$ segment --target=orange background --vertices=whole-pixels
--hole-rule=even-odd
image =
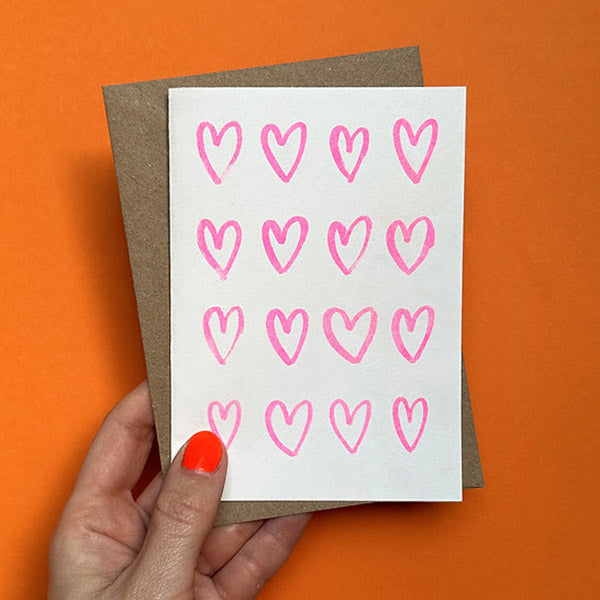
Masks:
[[[261,595],[262,599],[465,598],[591,598],[599,595],[598,364],[599,81],[599,18],[593,2],[544,0],[485,2],[474,0],[267,2],[245,1],[115,2],[29,2],[3,0],[0,10],[0,190],[0,348],[2,489],[0,493],[0,597],[13,600],[41,598],[45,595],[47,542],[96,428],[109,408],[144,377],[144,361],[100,85],[247,67],[420,44],[426,85],[468,85],[464,297],[464,350],[487,488],[466,493],[463,504],[372,506],[317,514],[288,563]]]

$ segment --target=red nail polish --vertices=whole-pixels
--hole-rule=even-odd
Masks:
[[[210,431],[201,431],[192,436],[185,449],[182,461],[182,465],[185,469],[211,473],[215,471],[219,464],[221,459],[223,450],[221,441],[215,434]]]

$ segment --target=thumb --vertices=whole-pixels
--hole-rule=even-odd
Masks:
[[[227,464],[226,452],[219,438],[210,431],[201,431],[190,438],[184,449],[180,450],[170,466],[152,512],[145,540],[133,567],[133,588],[145,598],[157,598],[176,597],[192,589],[195,569],[203,542],[213,526],[224,484]]]

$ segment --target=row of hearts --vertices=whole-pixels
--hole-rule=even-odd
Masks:
[[[351,320],[343,309],[332,307],[325,311],[322,322],[324,333],[331,347],[346,360],[354,365],[360,363],[373,339],[377,328],[378,315],[374,308],[368,307],[361,310]],[[434,324],[435,312],[431,305],[420,306],[412,315],[406,308],[399,308],[393,315],[391,326],[392,337],[398,350],[405,359],[412,364],[419,360],[431,335]],[[266,319],[266,328],[268,337],[273,348],[284,363],[289,366],[295,363],[307,337],[309,317],[304,309],[295,309],[286,317],[282,311],[276,308],[268,312]],[[240,306],[234,306],[225,314],[220,306],[213,306],[204,313],[203,322],[204,337],[212,353],[220,364],[225,365],[244,329],[244,315]],[[333,331],[332,320],[335,315],[341,316],[346,330],[352,331],[360,319],[365,314],[370,314],[369,329],[357,354],[351,354],[342,344]],[[226,334],[229,318],[234,312],[237,316],[237,329],[228,351],[223,355],[217,346],[211,325],[211,317],[217,317],[221,334]],[[401,321],[405,319],[407,332],[413,333],[418,319],[422,314],[426,314],[427,322],[426,328],[417,350],[414,354],[410,353],[403,340],[400,328]],[[294,321],[298,316],[302,322],[302,330],[294,353],[290,355],[282,345],[274,326],[277,319],[284,334],[290,335]]]
[[[435,231],[432,221],[427,217],[423,216],[414,220],[408,227],[400,220],[393,221],[389,226],[386,233],[386,242],[389,253],[396,264],[405,274],[410,275],[424,260],[435,242]],[[211,219],[202,219],[198,225],[196,235],[198,248],[209,264],[219,276],[221,280],[225,280],[237,256],[242,240],[242,228],[237,220],[228,220],[217,230]],[[262,240],[268,259],[279,274],[287,272],[295,261],[306,240],[309,228],[308,220],[300,215],[289,219],[282,229],[275,220],[266,220],[262,226]],[[330,253],[336,265],[346,276],[352,272],[364,254],[370,239],[373,224],[370,217],[364,215],[355,219],[348,228],[339,221],[332,222],[328,229],[327,242]],[[396,241],[396,232],[399,227],[405,244],[410,243],[414,229],[420,222],[426,225],[426,233],[420,253],[412,265],[408,265],[399,252]],[[365,229],[363,244],[355,260],[349,266],[344,262],[338,251],[337,238],[343,246],[348,246],[353,231],[359,223],[364,223]],[[295,248],[286,264],[282,265],[274,250],[271,239],[271,233],[279,245],[285,244],[289,228],[297,224],[300,229],[300,235]],[[208,247],[206,233],[211,234],[213,247],[220,251],[223,247],[225,234],[229,228],[233,230],[235,238],[232,250],[225,265],[221,265]]]
[[[265,425],[272,440],[279,449],[289,456],[297,456],[307,435],[313,419],[313,405],[309,400],[300,401],[289,413],[287,406],[279,400],[273,400],[267,407],[265,413]],[[352,454],[356,453],[364,438],[371,418],[372,406],[370,400],[364,400],[358,403],[351,412],[345,400],[337,399],[331,403],[329,410],[329,419],[334,432],[347,451]],[[428,415],[428,403],[423,397],[418,398],[411,404],[403,397],[397,397],[392,406],[392,416],[395,430],[404,448],[409,452],[413,452],[417,446],[424,430]],[[210,428],[215,434],[221,438],[226,448],[230,447],[239,429],[242,416],[242,409],[239,400],[233,400],[225,405],[217,401],[211,402],[208,406],[207,415]],[[273,423],[273,416],[276,411],[281,412],[286,425],[291,426],[302,407],[306,407],[305,423],[296,445],[293,449],[285,444],[276,433]],[[362,423],[359,434],[353,444],[347,439],[349,431],[345,434],[340,427],[339,412],[338,408],[342,409],[346,427],[352,427],[359,411],[364,412]],[[411,442],[403,428],[400,416],[401,406],[410,425],[414,421],[414,410],[421,405],[420,425]],[[218,420],[225,422],[231,410],[235,413],[233,426],[227,439],[222,436],[215,418],[215,408],[218,412]]]
[[[242,144],[242,128],[238,121],[229,121],[218,132],[212,123],[206,121],[200,123],[196,131],[196,142],[199,156],[208,174],[214,183],[219,185],[239,156]],[[438,138],[438,122],[434,119],[428,119],[414,132],[410,123],[405,119],[398,119],[393,126],[392,135],[396,154],[405,173],[414,184],[419,183],[430,159]],[[303,122],[296,122],[283,134],[276,124],[267,124],[262,129],[260,138],[264,155],[276,174],[284,183],[288,183],[298,168],[306,146],[307,134],[307,125]],[[369,130],[361,126],[352,135],[344,125],[338,125],[332,129],[329,140],[331,153],[337,167],[349,183],[353,182],[369,147]],[[204,133],[207,129],[210,133],[213,145],[219,147],[226,132],[231,129],[236,135],[236,145],[232,155],[223,172],[217,173],[208,157]],[[288,171],[284,171],[279,162],[274,155],[269,142],[269,133],[273,135],[278,146],[284,146],[288,141],[292,133],[298,129],[300,133],[300,143],[294,160]],[[416,147],[423,132],[431,127],[431,136],[425,155],[417,169],[413,168],[407,157],[402,144],[401,131],[405,131],[411,146]],[[360,135],[362,139],[361,147],[353,167],[349,169],[341,153],[340,144],[340,134],[345,138],[345,153],[353,152],[355,139]]]

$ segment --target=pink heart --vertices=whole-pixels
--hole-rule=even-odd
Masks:
[[[273,309],[267,314],[266,322],[267,334],[272,345],[278,355],[286,365],[292,365],[297,359],[302,348],[307,334],[308,326],[308,315],[306,311],[302,309],[297,309],[291,312],[288,318],[284,314],[280,309]],[[296,317],[300,317],[302,321],[302,331],[296,349],[291,357],[289,355],[283,347],[275,330],[275,319],[279,320],[284,333],[290,335],[293,323]]]
[[[218,133],[213,125],[209,122],[203,122],[199,124],[196,134],[198,152],[201,160],[209,175],[215,184],[221,184],[223,179],[237,159],[241,150],[242,140],[242,130],[240,124],[236,121],[232,121],[224,125]],[[237,138],[236,145],[232,156],[224,171],[220,175],[216,172],[209,159],[206,150],[204,138],[204,132],[207,128],[211,134],[212,142],[216,147],[220,146],[224,135],[231,127],[235,130]]]
[[[229,271],[230,270],[239,250],[242,234],[241,228],[238,222],[234,220],[227,221],[217,232],[215,227],[209,219],[202,219],[199,224],[197,230],[197,243],[200,250],[203,255],[212,268],[217,272],[221,280],[225,280]],[[235,239],[234,246],[225,267],[221,267],[211,252],[206,243],[206,231],[208,230],[212,238],[214,247],[218,250],[223,249],[224,238],[225,232],[230,228],[234,229]]]
[[[239,400],[232,400],[224,406],[219,401],[214,401],[208,405],[208,419],[211,430],[216,435],[222,440],[228,450],[235,437],[239,428],[241,420],[241,406]],[[220,421],[227,421],[229,413],[233,407],[235,415],[233,427],[227,441],[223,439],[220,433],[213,414],[215,409],[218,409],[218,417]]]
[[[393,136],[396,153],[404,171],[413,183],[419,183],[430,159],[434,149],[438,136],[438,122],[434,119],[428,119],[421,125],[415,134],[409,122],[405,119],[398,119],[394,125],[393,130]],[[424,158],[417,172],[415,171],[408,161],[403,148],[400,133],[401,129],[404,128],[408,134],[409,142],[414,148],[417,145],[422,134],[430,126],[432,130],[432,135]]]
[[[340,222],[334,221],[330,226],[328,232],[328,245],[331,256],[336,264],[344,274],[348,275],[353,271],[365,252],[369,241],[372,228],[372,220],[367,216],[361,216],[354,220],[348,229]],[[359,222],[364,222],[366,227],[365,232],[363,245],[355,261],[348,267],[343,262],[338,252],[336,242],[336,233],[337,233],[343,246],[347,246],[353,231],[356,226]]]
[[[326,310],[323,316],[323,328],[327,339],[333,349],[349,362],[355,364],[360,363],[363,357],[372,341],[376,330],[378,317],[374,308],[370,307],[366,307],[360,311],[350,320],[347,314],[344,310],[333,307]],[[356,355],[351,355],[341,344],[335,335],[332,328],[332,317],[336,314],[341,314],[346,330],[350,331],[354,328],[360,318],[370,312],[370,322],[369,329],[360,349]]]
[[[268,405],[265,414],[265,422],[267,430],[271,438],[277,447],[286,454],[293,457],[298,454],[309,430],[313,414],[313,408],[311,402],[307,400],[302,401],[295,406],[290,414],[285,404],[281,401],[275,400]],[[290,448],[281,441],[274,429],[272,420],[275,409],[279,409],[283,414],[286,426],[291,426],[293,423],[298,412],[303,406],[307,407],[306,419],[302,432],[294,449]]]
[[[302,248],[307,236],[309,225],[305,217],[295,216],[288,220],[282,230],[276,221],[272,220],[268,220],[263,223],[262,230],[262,238],[265,251],[269,260],[278,273],[282,274],[289,270]],[[269,234],[272,233],[278,244],[282,245],[286,242],[288,231],[292,225],[297,223],[300,227],[300,233],[299,240],[294,250],[285,266],[282,266],[274,251]]]
[[[337,436],[349,453],[354,454],[358,449],[366,433],[369,423],[371,415],[371,403],[367,400],[358,403],[351,413],[348,406],[344,400],[340,399],[336,399],[330,406],[329,416],[332,427]],[[365,407],[365,412],[360,434],[355,444],[351,446],[348,442],[345,436],[341,432],[338,424],[335,410],[337,406],[341,406],[343,409],[346,426],[352,426],[357,413],[362,407]]]
[[[238,306],[232,307],[225,316],[220,307],[215,306],[208,309],[205,313],[203,319],[203,328],[206,341],[211,351],[219,363],[224,365],[236,344],[244,328],[244,319],[242,309]],[[228,319],[234,311],[238,317],[238,322],[236,334],[226,354],[222,356],[215,342],[210,322],[211,317],[215,314],[218,316],[220,330],[222,334],[226,334],[228,323]]]
[[[336,165],[349,184],[353,182],[369,147],[369,131],[363,127],[358,128],[351,136],[348,129],[345,126],[339,125],[332,129],[330,136],[330,149]],[[361,133],[362,141],[361,149],[351,172],[347,169],[341,154],[339,143],[340,134],[343,134],[345,141],[345,151],[350,154],[353,150],[354,142],[357,136]]]
[[[434,309],[430,306],[421,306],[412,316],[407,309],[401,308],[394,313],[392,321],[392,336],[395,343],[402,356],[412,364],[419,360],[430,337],[434,323]],[[406,327],[409,333],[414,332],[417,321],[420,316],[423,312],[427,313],[427,327],[420,344],[414,355],[410,354],[403,341],[400,331],[400,323],[403,317],[406,321]]]
[[[430,249],[434,246],[435,240],[435,232],[433,224],[428,217],[420,217],[413,221],[408,229],[401,220],[397,220],[391,223],[387,231],[386,239],[388,251],[399,268],[405,273],[409,275],[414,272],[419,265],[424,261]],[[408,244],[411,242],[413,230],[420,222],[426,223],[427,229],[426,235],[419,255],[413,264],[409,267],[401,256],[396,244],[395,237],[397,228],[400,227],[404,242]]]
[[[296,122],[282,135],[278,126],[274,124],[268,124],[264,126],[261,132],[261,143],[265,156],[279,178],[285,183],[289,182],[296,171],[305,150],[307,135],[307,128],[305,123],[301,122]],[[273,153],[269,144],[268,133],[273,132],[277,145],[283,146],[287,143],[290,136],[296,129],[300,129],[300,142],[298,151],[294,161],[289,171],[285,173]]]
[[[393,421],[396,432],[404,448],[409,452],[414,451],[423,433],[426,424],[428,413],[428,406],[427,401],[423,398],[417,398],[410,407],[405,397],[398,397],[393,404]],[[409,442],[403,429],[399,411],[400,405],[402,405],[409,424],[412,423],[414,410],[420,403],[423,408],[420,427],[412,443]]]

